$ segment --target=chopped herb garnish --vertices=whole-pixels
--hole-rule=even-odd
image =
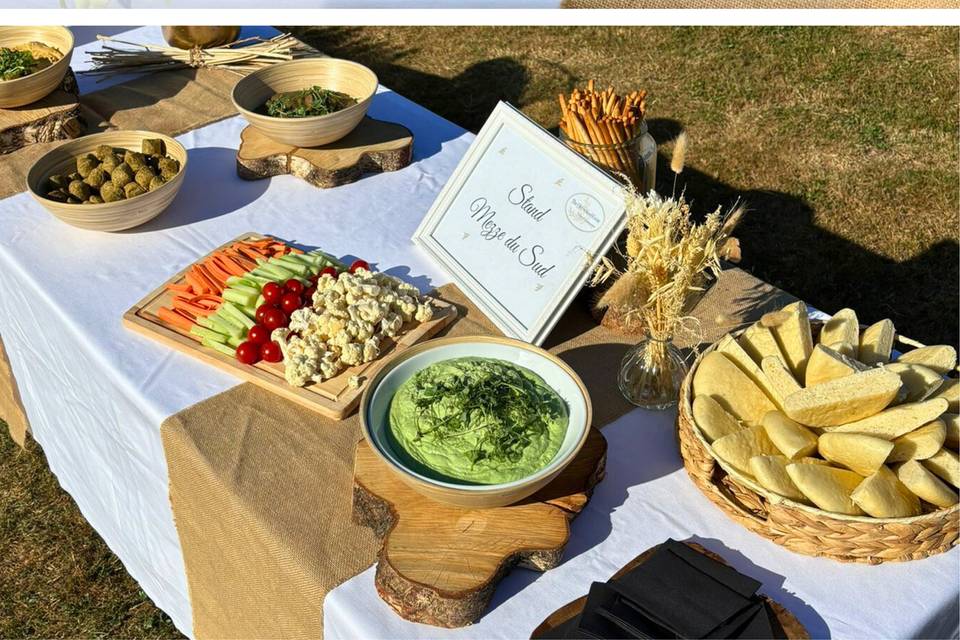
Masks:
[[[344,93],[323,88],[318,85],[304,90],[279,93],[267,100],[265,107],[268,116],[282,118],[298,118],[325,115],[341,110],[357,103],[356,99]]]
[[[28,51],[19,50],[7,48],[0,48],[0,79],[5,80],[13,80],[30,74],[37,63],[32,54]]]
[[[418,412],[416,441],[423,439],[435,441],[467,438],[475,444],[470,455],[474,465],[484,460],[500,462],[517,462],[522,458],[524,450],[533,440],[546,434],[552,421],[560,417],[564,409],[556,396],[551,396],[549,389],[539,387],[516,367],[507,365],[494,368],[472,368],[446,378],[414,377],[416,404]]]

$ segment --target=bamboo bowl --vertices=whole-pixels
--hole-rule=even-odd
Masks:
[[[355,62],[331,58],[309,58],[275,64],[254,72],[237,82],[232,93],[232,100],[237,110],[254,128],[275,141],[299,147],[315,147],[337,141],[347,135],[361,122],[367,111],[378,86],[377,76],[368,68]],[[357,104],[331,114],[301,118],[278,118],[257,113],[274,93],[306,89],[315,85],[345,93],[357,99]]]
[[[156,217],[171,204],[182,185],[187,166],[188,155],[186,149],[173,138],[157,133],[145,131],[110,131],[84,137],[64,143],[52,150],[35,162],[26,177],[27,188],[34,198],[52,214],[68,224],[81,228],[100,231],[120,231],[141,225]],[[70,204],[58,202],[45,197],[45,187],[50,176],[59,173],[68,173],[67,169],[73,165],[77,156],[93,152],[98,145],[106,144],[120,148],[139,150],[143,139],[163,139],[168,154],[180,162],[180,171],[176,176],[158,189],[130,199],[96,204]]]
[[[688,373],[681,387],[678,418],[678,433],[681,457],[688,475],[701,492],[732,519],[752,531],[798,553],[841,561],[873,564],[920,559],[948,551],[958,544],[960,505],[934,510],[914,517],[896,518],[879,518],[838,514],[796,502],[765,489],[716,457],[695,423],[692,411],[692,382],[698,366],[705,355],[715,349],[715,343],[701,353]],[[822,322],[811,321],[815,341]],[[898,337],[901,345],[917,344]]]
[[[60,26],[2,26],[0,30],[0,47],[10,47],[36,41],[55,48],[61,52],[62,57],[50,66],[35,73],[14,80],[0,81],[0,108],[12,108],[31,104],[47,96],[60,86],[70,65],[74,43],[73,33],[67,28]]]
[[[515,503],[535,493],[559,475],[577,456],[587,439],[592,421],[592,407],[588,391],[576,373],[564,362],[550,353],[521,341],[508,338],[484,336],[470,336],[430,340],[402,351],[383,365],[369,382],[362,397],[359,412],[363,434],[375,456],[392,470],[399,479],[421,495],[432,500],[461,507],[475,509],[498,507]],[[418,371],[436,362],[466,356],[479,356],[504,360],[532,370],[562,397],[569,409],[569,425],[559,450],[548,464],[524,477],[510,482],[482,485],[435,478],[412,465],[392,442],[389,426],[389,407],[397,388]]]

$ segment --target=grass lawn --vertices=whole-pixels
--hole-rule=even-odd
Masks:
[[[498,99],[510,101],[547,128],[557,124],[556,94],[591,79],[623,89],[647,88],[651,130],[668,155],[670,140],[683,128],[692,137],[684,186],[702,210],[744,198],[753,211],[739,231],[746,269],[827,311],[852,306],[867,323],[888,316],[902,333],[922,341],[957,343],[960,285],[958,239],[958,35],[957,28],[431,28],[337,27],[300,29],[297,33],[328,54],[355,59],[372,67],[385,85],[464,127],[477,131]],[[151,604],[58,486],[37,446],[21,453],[0,423],[0,618],[0,637],[167,637],[178,635],[169,620]],[[669,192],[666,166],[657,171]]]

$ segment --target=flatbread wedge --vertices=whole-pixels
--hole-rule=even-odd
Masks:
[[[855,345],[859,343],[859,321],[856,312],[848,307],[838,311],[828,320],[823,324],[819,337],[819,344],[828,345],[838,343],[844,343],[850,345]]]
[[[749,462],[752,457],[763,455],[774,455],[779,452],[766,435],[764,429],[759,426],[752,426],[718,439],[711,445],[716,456],[740,472],[752,478]]]
[[[705,355],[698,366],[693,379],[693,396],[710,395],[730,414],[749,425],[758,425],[765,413],[776,408],[774,404],[758,386],[730,359],[723,353],[712,351]]]
[[[740,344],[749,355],[759,364],[764,357],[773,356],[783,358],[782,353],[770,329],[757,322],[746,329],[740,336],[738,340]]]
[[[750,471],[758,483],[767,490],[795,501],[807,504],[812,504],[793,482],[786,470],[786,465],[792,462],[786,457],[779,455],[764,455],[752,457],[749,462]]]
[[[891,441],[860,434],[848,434],[824,433],[819,436],[818,447],[820,454],[824,459],[853,471],[864,477],[871,475],[884,464],[895,446]]]
[[[956,378],[952,378],[945,381],[933,397],[946,399],[948,402],[948,411],[955,414],[960,413],[960,379]]]
[[[854,503],[870,516],[878,518],[894,518],[909,517],[919,515],[921,511],[920,500],[899,479],[895,473],[885,466],[881,466],[876,472],[863,480],[851,494],[851,498]]]
[[[897,373],[900,377],[905,389],[904,402],[918,402],[933,396],[943,385],[945,381],[941,375],[932,369],[923,365],[899,362],[895,362],[883,366],[888,370]]]
[[[894,447],[887,459],[887,463],[901,462],[912,459],[926,459],[936,454],[944,445],[946,433],[946,427],[943,420],[937,419],[915,430],[897,438],[893,441]]]
[[[807,361],[813,349],[813,342],[807,306],[804,302],[799,301],[783,307],[781,311],[781,319],[769,327],[772,332],[783,355],[783,359],[797,380],[804,380]]]
[[[806,371],[805,386],[809,387],[869,369],[870,367],[829,347],[819,343],[814,348],[808,361]]]
[[[859,433],[892,440],[912,431],[936,419],[946,411],[948,404],[944,399],[935,398],[923,402],[903,404],[892,407],[866,418],[844,424],[824,428],[827,432],[844,433]]]
[[[744,425],[731,415],[715,400],[710,396],[702,395],[694,398],[692,405],[693,418],[695,422],[708,442],[712,442],[717,439],[743,429]]]
[[[788,397],[784,403],[784,412],[792,419],[805,425],[819,427],[825,427],[845,424],[871,416],[883,410],[896,396],[901,384],[899,376],[895,373],[878,369],[872,369],[806,388]]]
[[[863,478],[854,472],[823,465],[798,463],[787,464],[787,472],[791,479],[804,495],[818,507],[826,511],[849,515],[862,515],[863,511],[851,500],[851,494],[861,482]]]
[[[903,363],[921,364],[930,368],[936,371],[942,375],[946,375],[957,366],[957,354],[955,348],[949,345],[932,345],[918,348],[907,352],[899,356],[897,361]]]
[[[960,415],[953,413],[944,413],[941,417],[945,425],[945,434],[944,447],[954,450],[960,449]]]
[[[960,488],[960,458],[957,453],[946,449],[940,449],[937,453],[922,461],[921,464],[954,487]]]
[[[870,326],[864,330],[860,339],[858,360],[869,365],[874,365],[890,361],[895,333],[895,328],[891,320],[885,319]]]
[[[762,372],[766,375],[772,386],[776,395],[774,399],[775,403],[781,406],[786,397],[803,389],[786,365],[781,359],[767,356],[761,363]]]
[[[817,449],[818,440],[816,435],[804,426],[797,423],[778,411],[770,411],[763,417],[762,424],[769,438],[784,456],[792,460],[813,455]]]
[[[925,501],[938,507],[945,508],[951,507],[958,502],[958,494],[917,460],[910,460],[898,466],[896,470],[897,476],[910,491]]]
[[[716,350],[723,353],[735,363],[776,405],[778,401],[773,386],[758,364],[731,334],[726,334],[717,343]]]

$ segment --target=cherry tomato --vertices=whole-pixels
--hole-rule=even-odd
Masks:
[[[275,308],[270,308],[265,314],[263,323],[268,329],[273,330],[288,325],[288,317],[281,309]]]
[[[311,286],[305,290],[302,297],[304,305],[312,306],[313,302],[313,297],[316,292],[316,286]]]
[[[298,296],[302,293],[304,289],[304,285],[298,280],[294,279],[288,279],[285,284],[284,287],[287,292],[292,292]]]
[[[283,289],[277,282],[270,282],[264,285],[261,292],[266,302],[273,305],[278,304],[283,294]]]
[[[247,341],[258,345],[269,341],[270,339],[271,332],[267,327],[262,324],[256,324],[248,330]]]
[[[320,278],[320,274],[319,273],[309,277],[309,281],[315,286]]]
[[[288,315],[301,307],[301,298],[297,293],[289,292],[282,295],[280,307],[283,312]]]
[[[351,274],[356,272],[357,270],[362,269],[370,271],[370,266],[366,261],[362,260],[355,260],[351,265],[349,270]]]
[[[318,278],[325,275],[329,275],[335,279],[338,277],[338,272],[336,268],[331,266],[328,266],[321,270],[318,275]]]
[[[275,308],[275,306],[269,303],[264,303],[257,308],[255,314],[255,318],[256,322],[260,324],[264,324],[265,314],[270,310]]]
[[[248,340],[240,344],[236,350],[236,357],[239,362],[250,365],[256,364],[260,359],[260,346]]]
[[[260,345],[260,352],[259,354],[262,359],[267,362],[274,363],[281,362],[283,359],[282,351],[279,344],[273,340],[269,342],[266,342]]]

